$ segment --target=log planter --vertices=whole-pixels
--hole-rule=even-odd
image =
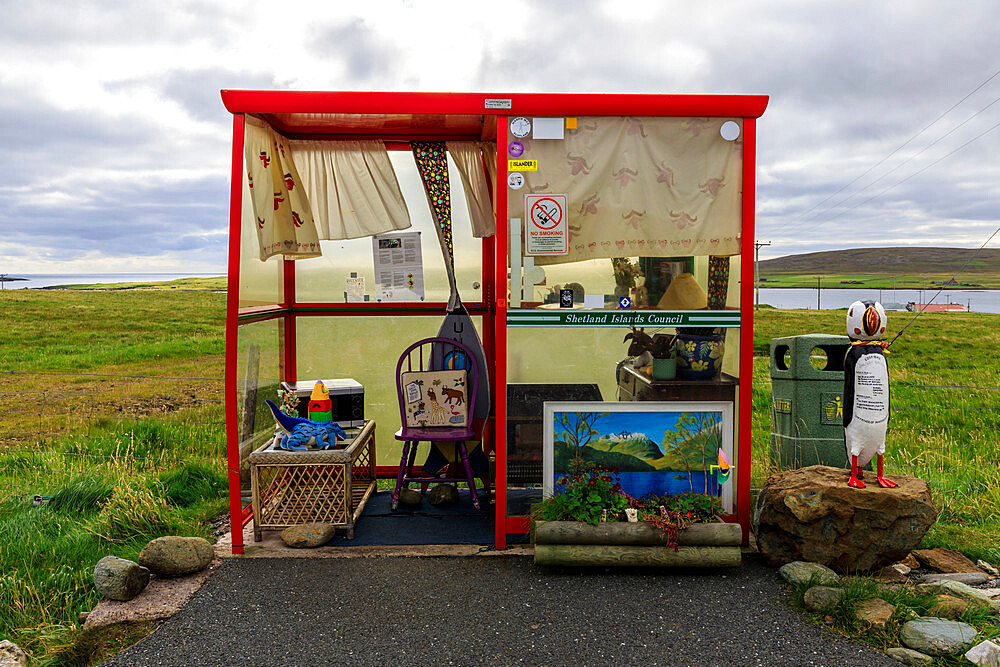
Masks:
[[[534,563],[538,565],[561,566],[599,566],[708,567],[740,567],[742,533],[739,524],[721,523],[692,524],[678,533],[678,544],[677,548],[665,546],[665,535],[661,530],[648,523],[613,522],[594,525],[572,521],[536,521],[534,525]]]

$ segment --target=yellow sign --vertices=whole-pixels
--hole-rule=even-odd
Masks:
[[[790,413],[791,409],[790,400],[774,399],[774,408],[776,412],[786,413]]]
[[[536,160],[508,160],[508,171],[537,171],[538,164]]]

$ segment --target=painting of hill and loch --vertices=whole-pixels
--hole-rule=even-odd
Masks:
[[[718,468],[720,448],[732,461],[732,404],[724,402],[673,403],[669,402],[578,402],[574,403],[545,403],[545,494],[551,494],[559,489],[558,481],[573,469],[571,462],[578,458],[585,466],[617,471],[624,492],[637,498],[650,494],[674,494],[690,492],[722,496],[725,506],[731,494],[727,484],[719,484]]]

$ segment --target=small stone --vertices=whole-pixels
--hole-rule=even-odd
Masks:
[[[961,582],[947,580],[943,580],[932,583],[921,583],[916,586],[916,591],[927,593],[943,593],[951,595],[976,602],[984,602],[988,604],[991,602],[991,598],[983,592],[983,590],[973,588]]]
[[[80,612],[78,616],[78,622],[81,626],[86,623],[86,621],[89,616],[89,612]]]
[[[113,600],[126,601],[133,599],[148,585],[150,578],[150,570],[132,561],[111,556],[106,556],[98,561],[93,572],[95,587],[105,597]]]
[[[400,490],[399,505],[405,507],[419,507],[422,503],[422,497],[421,493],[413,489],[405,488]]]
[[[921,566],[920,563],[914,556],[912,552],[899,563],[905,565],[911,569],[917,569]]]
[[[891,566],[894,570],[900,574],[904,576],[909,575],[913,568],[903,563],[897,563]]]
[[[941,656],[966,650],[973,645],[977,632],[975,628],[965,623],[933,617],[925,617],[906,622],[900,629],[900,640],[907,647],[932,656]]]
[[[984,583],[989,580],[989,575],[983,572],[968,572],[966,573],[945,573],[924,575],[921,579],[922,582],[933,583],[941,581],[957,581],[972,586]]]
[[[834,624],[835,623],[835,619],[831,616],[830,615],[826,615],[823,619],[823,623],[826,625],[830,626]]]
[[[212,544],[200,537],[166,536],[151,540],[138,555],[138,563],[150,569],[156,576],[169,577],[180,576],[200,571],[210,563],[214,556]]]
[[[890,619],[895,612],[896,608],[895,606],[879,598],[871,598],[860,602],[855,607],[855,614],[858,619],[868,623],[870,627],[878,629],[885,629]]]
[[[839,576],[831,569],[821,564],[817,563],[798,561],[793,561],[780,567],[779,572],[784,579],[793,585],[815,583],[822,585],[836,585],[839,581]]]
[[[816,612],[828,609],[836,605],[845,592],[842,589],[833,587],[823,586],[812,586],[804,593],[804,603],[807,608]]]
[[[883,583],[896,584],[906,584],[909,580],[905,574],[900,573],[896,568],[898,566],[892,565],[881,569],[874,577]]]
[[[974,563],[960,553],[949,549],[940,548],[923,550],[916,550],[911,553],[922,565],[938,572],[945,573],[974,572],[978,571]]]
[[[935,617],[951,619],[956,619],[974,603],[972,601],[945,594],[934,597],[935,604],[929,609],[928,614]]]
[[[987,640],[975,646],[965,653],[966,659],[973,663],[982,667],[1000,667],[1000,645],[988,640]]]
[[[988,574],[992,577],[996,577],[1000,576],[1000,570],[999,570],[988,562],[981,560],[977,560],[976,565],[977,567]]]
[[[283,542],[290,548],[315,548],[327,544],[335,536],[336,528],[332,524],[322,523],[311,523],[288,527],[279,534]]]
[[[932,657],[911,649],[897,647],[886,650],[887,655],[906,665],[913,666],[921,666],[933,664],[934,659]]]
[[[27,663],[27,657],[21,648],[9,640],[4,640],[0,642],[0,667],[26,667]]]
[[[431,505],[438,506],[445,506],[457,504],[459,501],[459,495],[458,490],[454,485],[448,484],[438,484],[428,493],[428,501]]]

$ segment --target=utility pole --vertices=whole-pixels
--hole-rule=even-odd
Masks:
[[[821,277],[817,275],[817,310],[821,309],[820,301],[821,285]]]
[[[0,274],[0,290],[5,289],[5,285],[6,279],[7,278],[9,274],[1,273]]]
[[[755,242],[755,264],[754,268],[755,274],[755,310],[760,308],[759,307],[759,248],[765,246],[770,246],[772,242]]]

